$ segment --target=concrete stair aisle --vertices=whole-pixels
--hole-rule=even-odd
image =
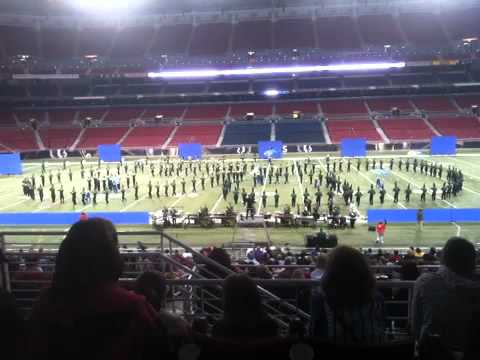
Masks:
[[[45,150],[45,146],[38,131],[39,130],[34,130],[34,133],[38,148],[41,150]]]
[[[423,120],[425,123],[432,131],[436,136],[441,136],[441,134],[433,125],[428,119],[429,118],[423,118]]]
[[[276,125],[273,121],[271,124],[271,125],[270,141],[275,141],[276,139]]]
[[[176,126],[172,131],[169,136],[165,142],[162,146],[161,148],[164,149],[166,149],[172,140],[179,128],[179,126]]]
[[[72,145],[69,150],[71,151],[75,150],[78,145],[82,139],[84,134],[86,130],[86,128],[82,128],[76,139]]]
[[[222,127],[222,129],[216,144],[215,146],[218,147],[216,148],[220,147],[223,141],[225,135],[226,127],[227,126],[225,123]]]
[[[384,142],[385,143],[390,143],[390,139],[387,136],[383,130],[380,126],[377,120],[376,120],[372,118],[371,121],[372,121],[377,132],[380,136]]]
[[[130,127],[120,139],[117,143],[118,144],[122,144],[125,140],[130,134],[134,129],[134,127]]]

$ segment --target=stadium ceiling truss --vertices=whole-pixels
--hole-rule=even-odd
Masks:
[[[311,17],[316,18],[326,17],[392,14],[423,12],[435,12],[444,11],[452,7],[459,8],[470,8],[480,6],[477,0],[459,0],[451,2],[436,0],[369,0],[365,2],[361,2],[354,0],[342,1],[324,0],[319,2],[314,6],[296,6],[280,8],[268,8],[237,10],[228,10],[154,14],[110,13],[106,16],[54,15],[43,16],[31,15],[20,15],[12,11],[3,11],[0,15],[0,25],[66,28],[79,28],[93,26],[97,27],[148,26],[158,26],[171,24],[194,23],[192,24],[223,22],[229,22],[236,23],[241,21],[252,20],[270,19],[274,21],[278,19],[299,18]],[[435,8],[432,8],[432,3],[435,3]]]

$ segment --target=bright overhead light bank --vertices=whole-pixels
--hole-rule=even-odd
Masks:
[[[357,63],[347,64],[325,65],[298,66],[253,68],[253,67],[238,69],[229,69],[223,70],[215,69],[193,70],[164,71],[160,72],[149,72],[148,77],[153,78],[176,79],[203,78],[207,78],[225,76],[241,76],[258,75],[281,74],[292,74],[318,72],[348,72],[361,71],[384,70],[395,68],[403,68],[406,66],[405,62],[385,62],[383,63]]]
[[[119,10],[126,9],[132,6],[133,2],[130,0],[73,0],[71,2],[73,6],[83,10]]]

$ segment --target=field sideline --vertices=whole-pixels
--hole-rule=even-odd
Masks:
[[[154,212],[166,207],[174,207],[185,213],[195,213],[200,207],[205,206],[212,212],[221,213],[233,202],[232,192],[228,195],[227,202],[223,200],[221,187],[210,188],[210,181],[207,176],[205,192],[201,190],[200,175],[197,175],[197,193],[192,193],[191,174],[185,178],[187,194],[181,195],[180,177],[176,179],[178,196],[165,198],[163,185],[166,181],[170,182],[174,179],[156,176],[151,180],[154,186],[152,199],[148,198],[147,184],[150,179],[150,172],[147,165],[144,175],[140,172],[137,177],[139,184],[139,201],[134,200],[132,188],[127,194],[128,201],[123,204],[119,194],[111,194],[109,205],[105,204],[104,196],[99,193],[97,205],[82,205],[80,201],[80,193],[83,187],[87,188],[86,181],[80,178],[80,164],[78,159],[69,159],[69,166],[73,173],[73,180],[70,184],[67,173],[62,170],[62,163],[57,161],[47,162],[47,172],[51,170],[53,175],[53,184],[58,189],[60,185],[57,181],[56,174],[60,170],[65,193],[66,203],[62,205],[57,202],[51,203],[48,188],[48,175],[44,202],[35,201],[23,196],[21,184],[23,177],[35,174],[38,185],[41,165],[38,161],[24,162],[24,176],[0,177],[0,212],[88,211],[145,211]],[[269,237],[275,245],[288,243],[294,246],[302,246],[304,235],[318,231],[318,229],[306,228],[235,229],[227,228],[207,229],[169,229],[167,232],[193,246],[199,246],[228,244],[236,240],[264,241]],[[396,159],[393,171],[387,171],[383,177],[387,194],[382,206],[376,194],[373,208],[417,208],[421,206],[419,188],[425,183],[428,188],[435,182],[437,187],[441,187],[443,181],[412,172],[398,171],[397,167],[398,155],[382,154],[373,157],[385,159],[384,168],[388,170],[390,157]],[[386,246],[406,247],[411,245],[428,247],[442,245],[449,236],[460,234],[475,242],[480,242],[480,224],[435,224],[427,225],[423,232],[417,232],[415,225],[392,225],[387,229]],[[445,208],[454,207],[463,208],[480,207],[480,154],[470,153],[452,157],[433,158],[425,155],[420,158],[443,164],[444,168],[451,165],[461,169],[465,176],[464,189],[458,197],[445,201],[439,199],[439,193],[435,202],[427,196],[426,208]],[[256,186],[257,213],[271,213],[282,210],[284,206],[290,204],[290,194],[294,188],[297,194],[297,203],[302,201],[303,192],[307,190],[314,199],[315,187],[310,184],[309,177],[305,174],[301,183],[299,176],[290,174],[288,185],[284,183],[284,176],[280,177],[279,185],[274,185],[275,177],[270,185],[267,180],[265,186]],[[374,170],[366,171],[363,162],[359,172],[353,160],[351,172],[346,173],[346,163],[342,173],[338,173],[342,179],[352,183],[355,191],[358,185],[364,194],[359,210],[360,214],[365,214],[369,206],[366,192],[379,175]],[[374,234],[367,231],[366,226],[360,224],[353,230],[338,231],[340,242],[361,247],[374,245]],[[7,242],[46,244],[47,243],[58,243],[59,239],[53,239],[42,236],[34,238],[7,238]],[[298,157],[288,156],[287,158],[272,162],[273,167],[290,167],[291,163],[305,161]],[[248,172],[240,186],[250,192],[253,182],[251,167],[251,161],[248,161]],[[310,158],[325,175],[325,157],[312,154]],[[402,190],[398,204],[393,204],[392,189],[396,181]],[[403,191],[409,183],[414,191],[410,203],[405,203]],[[79,203],[76,207],[72,206],[70,191],[75,186]],[[260,195],[264,190],[268,197],[266,208],[261,207]],[[279,207],[275,209],[273,198],[276,189],[280,196]],[[335,201],[345,213],[342,196],[337,194]],[[268,167],[268,163],[260,160],[254,163],[255,170],[260,166]],[[148,225],[141,227],[121,227],[121,230],[149,229]],[[322,209],[326,209],[326,190],[323,185]],[[158,181],[160,185],[160,199],[156,198],[155,185]],[[241,201],[234,207],[237,212],[244,211]],[[86,166],[86,178],[88,176],[90,164],[97,166],[92,159]],[[121,239],[122,242],[134,243],[140,239]],[[0,226],[0,230],[13,230],[13,228]],[[234,156],[225,161],[236,161]],[[116,172],[115,166],[110,166],[111,171]],[[146,242],[156,242],[149,239],[141,239]],[[41,229],[28,229],[33,230],[53,229],[45,227]],[[131,169],[134,161],[129,159]],[[16,226],[15,230],[26,230]],[[107,169],[104,163],[102,171]]]

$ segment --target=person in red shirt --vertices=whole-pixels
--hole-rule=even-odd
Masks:
[[[87,220],[79,221],[72,226],[60,246],[56,261],[56,265],[51,286],[40,298],[33,310],[31,318],[31,332],[29,342],[29,359],[61,359],[78,358],[124,360],[141,359],[145,345],[149,343],[149,334],[156,329],[154,308],[143,297],[120,287],[118,281],[124,265],[118,248],[118,240],[116,230],[112,223],[99,217]]]
[[[383,222],[379,222],[376,226],[376,228],[377,238],[376,243],[380,243],[383,244],[384,242],[384,236],[386,228],[387,222],[385,219]]]

